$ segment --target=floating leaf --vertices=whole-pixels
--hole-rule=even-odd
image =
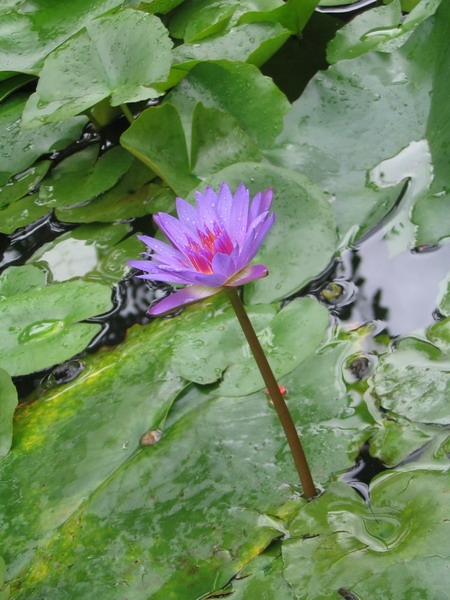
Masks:
[[[164,195],[173,195],[169,189],[156,182],[151,182],[156,178],[156,174],[139,160],[133,159],[131,166],[127,172],[121,177],[115,186],[80,206],[62,207],[57,208],[55,212],[57,217],[64,222],[80,222],[84,223],[97,222],[110,222],[143,216],[153,211],[156,200]]]
[[[286,118],[284,131],[280,137],[278,149],[266,154],[274,163],[300,171],[310,177],[332,198],[342,236],[348,241],[371,229],[393,207],[403,188],[401,183],[386,184],[382,179],[371,177],[379,164],[388,159],[392,161],[390,165],[393,170],[398,156],[403,170],[403,180],[411,179],[420,187],[421,182],[414,172],[416,157],[412,151],[409,155],[410,163],[407,168],[402,150],[426,137],[430,148],[435,177],[432,187],[423,191],[419,197],[428,196],[427,206],[436,210],[436,201],[445,202],[429,196],[443,191],[445,165],[448,112],[448,77],[444,76],[445,62],[441,58],[447,53],[449,41],[447,26],[449,18],[449,3],[443,3],[432,17],[418,27],[403,46],[390,54],[371,52],[351,61],[342,61],[314,77]],[[424,229],[423,220],[415,210],[414,221],[419,224],[418,243],[433,243],[434,236],[428,227],[426,236],[420,233]],[[435,228],[447,229],[448,220],[441,217],[435,220]],[[426,201],[419,199],[419,207]],[[419,151],[423,145],[416,146]]]
[[[191,161],[193,171],[196,175],[205,177],[235,163],[249,161],[258,161],[262,159],[262,155],[256,143],[251,136],[242,130],[234,117],[215,108],[205,108],[202,103],[198,103],[193,113],[192,126]]]
[[[448,424],[450,420],[447,398],[450,387],[450,362],[448,357],[431,344],[412,338],[404,338],[397,346],[394,352],[384,355],[381,359],[375,374],[375,391],[383,407],[410,420],[425,423],[433,423]]]
[[[261,336],[267,357],[277,378],[285,376],[300,364],[314,352],[322,341],[329,322],[329,315],[327,309],[310,298],[303,298],[293,301],[276,315],[267,327],[261,332]],[[247,356],[249,346],[245,345],[243,355],[239,356],[235,345],[235,354],[224,375],[223,381],[219,387],[220,393],[226,395],[244,395],[265,387],[260,373],[256,366],[253,356]]]
[[[230,31],[220,34],[212,35],[195,43],[185,43],[174,49],[173,54],[174,62],[169,80],[166,86],[171,87],[180,81],[187,72],[200,62],[207,60],[219,60],[224,59],[234,61],[244,61],[259,66],[265,63],[270,56],[276,52],[288,38],[290,33],[277,23],[264,22],[262,23],[247,23],[233,27]]]
[[[1,102],[15,91],[19,89],[36,78],[32,75],[21,74],[17,74],[5,80],[0,82],[0,102]]]
[[[99,145],[92,145],[70,156],[57,165],[43,182],[40,187],[37,203],[50,207],[70,206],[84,202],[111,188],[130,167],[133,160],[132,156],[122,148],[114,147],[108,150],[97,159],[99,150]]]
[[[125,133],[121,137],[121,144],[153,170],[172,187],[176,194],[184,196],[199,183],[199,179],[191,173],[185,138],[179,115],[175,107],[168,103],[159,106],[149,108],[142,113]]]
[[[7,455],[11,447],[12,435],[13,430],[12,425],[13,416],[18,402],[17,392],[11,378],[7,372],[0,368],[0,459]],[[3,581],[0,573],[0,586],[2,585]]]
[[[253,194],[272,186],[274,190],[273,207],[277,220],[254,260],[268,266],[270,276],[245,286],[245,300],[251,303],[269,302],[284,298],[299,290],[326,268],[334,254],[336,240],[335,223],[331,207],[320,190],[305,177],[297,173],[265,164],[247,163],[237,163],[208,178],[208,184],[217,190],[222,181],[226,181],[233,190],[243,181]]]
[[[206,108],[217,108],[233,116],[237,121],[240,128],[255,139],[261,148],[270,147],[281,130],[283,117],[289,109],[289,103],[270,78],[262,76],[257,68],[247,63],[222,60],[198,63],[168,96],[168,101],[177,108],[184,127],[186,138],[189,146],[191,137],[191,122],[195,106],[200,101]]]
[[[386,52],[392,52],[403,45],[417,26],[435,13],[442,0],[433,0],[419,3],[406,18],[402,18],[400,0],[395,0],[386,6],[376,7],[357,16],[349,23],[339,30],[335,37],[329,44],[327,50],[327,59],[332,64],[342,60],[355,58],[367,52],[375,50]]]
[[[65,360],[83,350],[98,330],[100,325],[76,322],[106,312],[111,306],[111,292],[109,288],[100,284],[77,280],[48,286],[32,287],[27,291],[23,291],[23,278],[17,275],[17,292],[13,293],[13,275],[6,270],[1,277],[9,277],[8,288],[11,294],[2,300],[0,306],[0,320],[3,333],[0,355],[0,366],[5,369],[12,375],[22,375],[45,368]]]
[[[25,5],[13,0],[0,8],[0,63],[5,71],[22,71],[38,74],[42,64],[42,60],[55,48],[85,26],[89,21],[97,16],[122,4],[121,0],[78,0],[69,7],[59,2],[50,2],[43,0],[32,0]]]
[[[9,180],[7,184],[0,188],[0,221],[2,218],[2,211],[10,205],[32,191],[39,183],[43,179],[51,165],[51,162],[47,160],[43,160],[36,163],[31,167],[21,173],[16,175]]]
[[[44,595],[50,600],[68,592],[80,599],[111,597],[111,589],[103,581],[124,582],[128,595],[139,597],[142,589],[156,600],[185,594],[187,578],[192,598],[219,589],[286,529],[286,520],[296,513],[303,502],[290,487],[296,480],[295,468],[275,411],[262,393],[239,398],[216,397],[213,391],[192,385],[173,405],[166,421],[166,416],[173,400],[186,384],[173,371],[171,357],[174,337],[188,330],[201,313],[205,323],[221,314],[224,306],[219,298],[191,307],[175,319],[161,319],[146,327],[134,327],[123,345],[85,359],[85,371],[76,380],[48,392],[40,401],[25,405],[15,421],[16,441],[14,450],[0,465],[6,514],[10,524],[5,547],[14,596],[35,600]],[[326,481],[334,468],[347,469],[368,433],[361,422],[349,419],[347,430],[318,421],[322,434],[305,424],[306,445],[317,481]],[[333,392],[327,415],[338,415],[350,399],[336,388],[335,365],[328,355],[329,368],[324,371],[321,356],[316,367],[328,383],[317,397],[317,407],[322,392]],[[289,404],[296,423],[302,422],[304,386],[306,363],[292,374]],[[139,448],[139,440],[144,432],[157,429],[163,433],[156,444]],[[348,347],[346,343],[330,348],[339,364]],[[81,576],[90,555],[89,586]],[[10,501],[18,496],[21,510]],[[45,467],[52,456],[52,471]],[[30,477],[41,485],[30,486]],[[41,518],[34,517],[37,504]],[[50,555],[59,557],[57,562],[49,559]]]
[[[137,101],[159,96],[154,84],[165,79],[169,72],[171,61],[171,43],[166,30],[158,18],[144,12],[131,9],[126,9],[114,14],[96,18],[85,25],[85,29],[64,43],[47,58],[42,69],[36,93],[31,96],[24,111],[23,122],[26,127],[36,127],[45,122],[59,121],[71,117],[96,104],[103,99],[110,96],[112,105],[117,106],[123,103]]]
[[[27,96],[16,94],[0,105],[0,129],[2,133],[2,138],[0,144],[0,158],[1,162],[0,179],[0,186],[4,186],[12,175],[23,171],[29,167],[42,155],[54,150],[60,150],[72,141],[76,140],[80,135],[82,128],[87,123],[87,118],[83,116],[72,118],[60,124],[49,124],[36,131],[25,131],[21,129],[21,117],[25,104]]]
[[[284,575],[298,597],[333,598],[339,589],[347,590],[358,598],[395,598],[399,600],[416,600],[445,596],[450,580],[446,562],[450,553],[448,542],[449,507],[447,499],[449,480],[448,473],[418,471],[394,474],[375,481],[370,488],[370,505],[368,506],[358,494],[344,483],[332,484],[323,496],[303,508],[290,526],[291,539],[283,543]],[[433,500],[433,510],[429,510],[431,492]]]

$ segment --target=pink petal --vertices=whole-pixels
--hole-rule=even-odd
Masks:
[[[175,247],[183,253],[183,249],[188,243],[189,238],[194,238],[194,241],[199,242],[198,238],[196,238],[192,230],[174,217],[166,213],[158,213],[154,215],[153,219],[169,240]]]
[[[233,243],[238,243],[241,248],[243,244],[247,227],[249,204],[249,192],[242,183],[240,184],[233,198],[233,202],[231,220],[228,228],[228,232]]]
[[[234,287],[242,285],[254,280],[268,276],[268,269],[263,265],[251,265],[244,268],[226,283],[225,285]]]
[[[228,231],[231,219],[233,198],[232,194],[228,186],[225,182],[222,182],[218,195],[217,201],[217,205],[215,208],[216,214],[218,215],[219,223],[223,227]]]
[[[191,227],[195,232],[198,225],[197,212],[191,204],[181,198],[177,197],[176,200],[176,207],[178,216],[180,220],[184,222],[187,226]]]
[[[219,292],[221,288],[210,287],[198,285],[191,285],[168,296],[154,305],[149,311],[149,314],[153,316],[160,315],[171,311],[181,306],[201,300],[211,296]]]

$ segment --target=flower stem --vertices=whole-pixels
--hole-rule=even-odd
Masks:
[[[296,429],[277,382],[256,334],[235,287],[226,287],[225,289],[248,342],[276,410],[284,430],[295,464],[306,499],[310,500],[317,494],[306,458]]]
[[[134,122],[134,118],[132,113],[127,104],[124,103],[119,105],[122,111],[126,117],[130,124],[131,124]]]

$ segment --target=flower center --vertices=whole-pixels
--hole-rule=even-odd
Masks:
[[[215,223],[212,231],[208,228],[204,231],[197,230],[199,242],[191,239],[188,240],[188,246],[186,249],[186,255],[194,268],[198,271],[207,274],[213,273],[212,262],[213,258],[216,253],[231,254],[234,248],[234,246],[227,232],[221,229],[219,225]]]

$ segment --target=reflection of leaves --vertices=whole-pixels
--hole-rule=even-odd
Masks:
[[[449,510],[448,497],[449,473],[413,471],[409,473],[393,474],[375,482],[371,487],[371,504],[367,506],[358,494],[343,483],[332,484],[322,497],[303,507],[289,529],[291,536],[299,536],[283,543],[284,576],[295,591],[313,598],[331,598],[338,588],[348,589],[359,598],[395,598],[401,600],[444,597],[449,584],[448,569],[444,568],[450,552],[448,541]],[[431,499],[434,510],[429,510]]]
[[[100,325],[77,322],[105,312],[111,307],[111,289],[100,284],[77,280],[48,286],[44,286],[45,276],[42,272],[42,286],[24,289],[24,283],[20,271],[23,267],[11,267],[2,274],[2,278],[8,278],[7,289],[10,294],[0,302],[0,320],[3,333],[0,351],[0,366],[5,369],[12,375],[22,375],[46,368],[67,359],[83,350],[98,330]],[[14,280],[17,274],[17,288],[14,290]]]
[[[126,9],[112,15],[103,16],[89,22],[82,31],[70,39],[49,55],[44,64],[36,93],[31,96],[24,111],[24,126],[35,127],[45,122],[59,121],[77,114],[110,96],[113,107],[128,102],[143,100],[161,95],[152,85],[167,78],[171,62],[171,44],[166,30],[158,18],[141,11]]]

